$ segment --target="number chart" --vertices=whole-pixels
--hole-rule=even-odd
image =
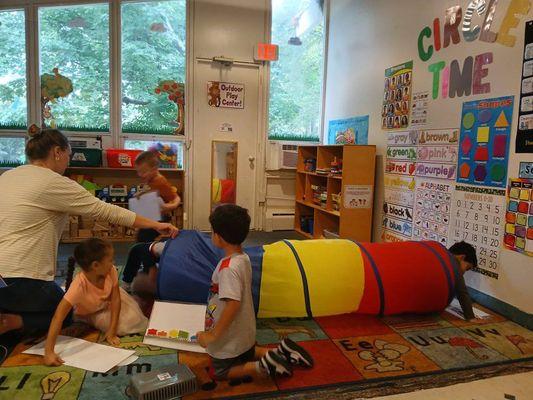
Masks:
[[[525,254],[529,256],[533,256],[533,180],[527,179],[510,179],[507,194],[507,205],[505,217],[505,227],[504,246],[509,249]]]
[[[464,241],[473,245],[476,249],[478,257],[478,266],[472,270],[491,278],[498,279],[499,273],[499,256],[503,232],[503,225],[505,217],[505,190],[457,185],[453,196],[451,213],[452,221],[450,229],[449,244],[460,241]]]

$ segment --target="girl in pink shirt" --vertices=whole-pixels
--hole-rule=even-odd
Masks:
[[[56,310],[50,326],[46,342],[44,361],[46,365],[55,366],[60,365],[64,362],[54,351],[56,340],[64,320],[73,308],[75,316],[105,333],[105,338],[111,344],[116,346],[121,342],[117,335],[123,335],[146,331],[147,320],[135,300],[122,289],[119,289],[117,271],[113,263],[114,252],[111,243],[95,238],[91,238],[78,245],[74,252],[74,256],[82,271],[76,275],[69,288],[67,283],[67,291]],[[73,271],[69,271],[70,276]]]

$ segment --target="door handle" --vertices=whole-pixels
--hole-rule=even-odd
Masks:
[[[250,155],[248,158],[249,162],[253,163],[255,161],[255,157]]]

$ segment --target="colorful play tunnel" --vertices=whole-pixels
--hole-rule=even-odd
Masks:
[[[456,273],[458,269],[455,259],[443,246],[435,242],[363,243],[337,239],[332,240],[282,241],[265,246],[249,247],[245,249],[251,260],[253,276],[252,289],[255,308],[259,318],[323,316],[354,312],[367,314],[388,315],[407,313],[424,313],[442,311],[453,299]],[[168,241],[161,257],[158,278],[158,296],[161,300],[205,303],[213,270],[223,255],[220,250],[213,246],[208,235],[193,231],[182,231],[176,239]]]

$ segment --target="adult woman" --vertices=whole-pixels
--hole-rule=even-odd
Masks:
[[[62,176],[68,166],[70,151],[68,140],[60,131],[52,129],[42,130],[35,128],[26,146],[26,155],[30,163],[6,172],[0,176],[0,186],[2,190],[0,197],[0,275],[7,286],[0,288],[0,334],[13,330],[22,329],[27,332],[47,329],[56,307],[64,293],[54,281],[57,258],[57,249],[61,234],[70,214],[87,216],[130,227],[141,228],[151,228],[174,237],[179,231],[169,223],[162,223],[147,219],[128,210],[100,201],[75,182]]]

